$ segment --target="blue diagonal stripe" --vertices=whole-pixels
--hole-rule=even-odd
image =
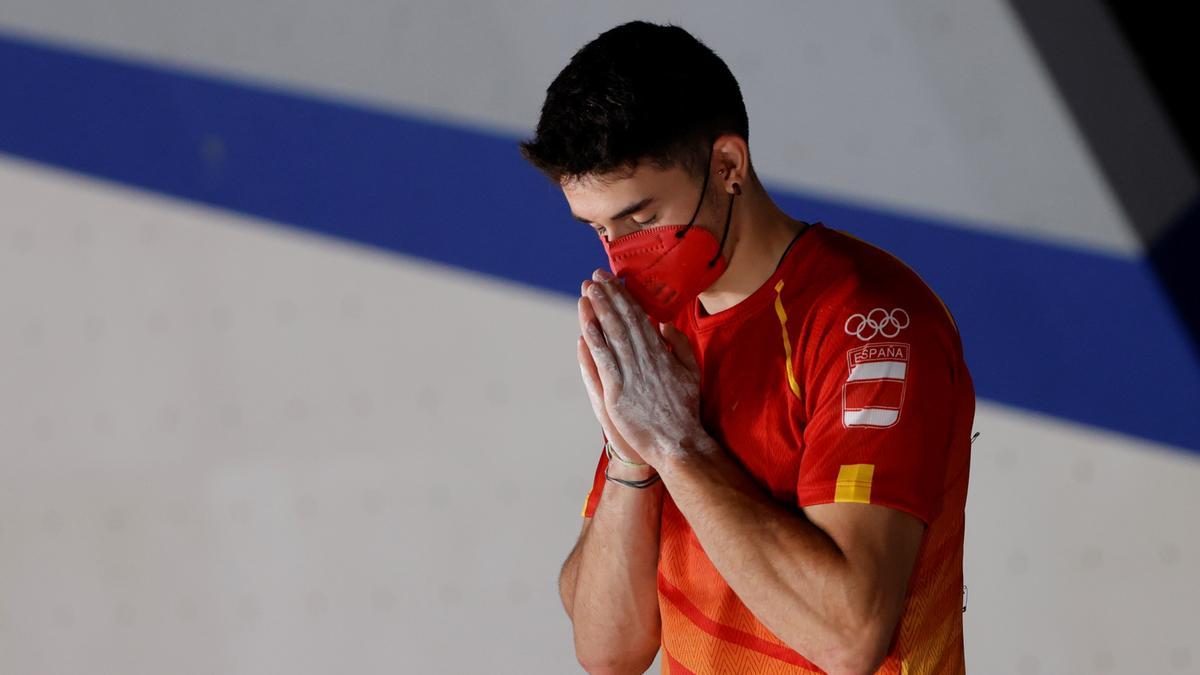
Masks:
[[[576,295],[580,279],[605,259],[593,235],[569,218],[562,194],[522,161],[511,138],[395,112],[350,105],[261,85],[251,85],[0,35],[0,152],[179,197],[569,295]],[[898,255],[916,269],[951,308],[960,326],[979,397],[1200,452],[1200,362],[1147,262],[987,232],[980,228],[897,213],[776,188],[771,192],[790,214],[851,232]]]

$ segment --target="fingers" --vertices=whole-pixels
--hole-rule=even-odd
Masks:
[[[611,339],[622,334],[626,335],[630,346],[632,356],[644,356],[653,354],[654,341],[658,339],[645,311],[635,302],[620,282],[610,277],[610,279],[589,285],[588,290],[596,289],[598,292],[592,292],[593,306],[604,330],[605,335]],[[615,345],[619,356],[625,357],[619,345]],[[623,330],[618,330],[616,325],[619,321]]]
[[[578,310],[580,326],[580,335],[582,336],[589,322],[597,322],[598,320],[595,313],[594,308],[588,296],[587,285],[593,282],[585,281],[581,292],[582,296],[578,303]]]
[[[585,386],[593,413],[601,428],[604,440],[608,441],[609,435],[613,433],[610,428],[611,422],[607,412],[603,389],[589,349],[583,337],[581,335],[577,342],[577,354]]]
[[[597,319],[590,324],[597,325],[602,332],[601,341],[606,341],[610,351],[620,363],[634,364],[640,362],[639,353],[645,349],[635,342],[636,337],[624,318],[617,313],[611,301],[607,287],[611,283],[589,283],[587,289],[587,300]],[[587,326],[584,326],[584,337],[587,338]],[[602,366],[598,357],[597,365]],[[589,339],[589,345],[593,344]]]
[[[614,279],[606,285],[611,300],[614,306],[626,320],[631,329],[636,328],[644,339],[644,344],[649,344],[658,339],[657,332],[644,309],[640,306],[623,284]]]
[[[666,322],[658,324],[663,336],[671,346],[672,352],[682,365],[695,372],[699,373],[699,367],[687,337],[672,324]]]
[[[616,396],[621,391],[624,380],[617,355],[613,352],[620,340],[613,340],[611,344],[607,341],[596,320],[589,320],[584,323],[582,332],[584,341],[600,382],[602,400],[605,395]],[[580,309],[581,315],[588,310],[584,309],[585,298],[580,299]],[[623,349],[630,349],[626,339]]]

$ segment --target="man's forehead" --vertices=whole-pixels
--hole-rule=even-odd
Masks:
[[[627,200],[628,198],[644,191],[646,179],[642,176],[630,176],[608,180],[603,180],[593,177],[577,179],[562,185],[563,192],[567,199],[579,214],[610,203],[614,201]]]
[[[563,183],[562,189],[574,215],[578,218],[587,220],[608,218],[614,215],[611,211],[666,194],[681,179],[686,180],[686,175],[677,169],[664,170],[648,165],[640,165],[632,172],[616,173],[598,177],[590,176]]]

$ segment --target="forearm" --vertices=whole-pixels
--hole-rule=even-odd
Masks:
[[[663,483],[659,481],[647,488],[637,489],[609,482],[605,485],[591,523],[573,558],[574,581],[565,578],[564,588],[570,589],[570,597],[563,597],[573,624],[577,658],[592,672],[620,672],[648,666],[657,650],[660,633],[660,620],[657,596],[657,570]],[[609,469],[612,476],[639,481],[653,473],[650,469],[622,467],[615,462]],[[564,577],[572,571],[564,569]]]
[[[858,657],[854,654],[874,650],[872,603],[873,589],[854,573],[835,541],[797,510],[775,502],[711,437],[701,436],[688,441],[698,449],[682,454],[659,467],[664,483],[718,572],[752,613],[781,640],[826,670]]]

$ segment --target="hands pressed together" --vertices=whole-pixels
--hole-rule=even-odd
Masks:
[[[690,444],[683,442],[703,432],[699,414],[700,372],[687,338],[670,323],[660,323],[657,328],[620,282],[605,270],[597,270],[590,281],[583,281],[578,306],[581,334],[576,348],[582,376],[593,410],[607,437],[619,455],[630,461],[648,463],[657,470],[666,462],[689,452]]]

